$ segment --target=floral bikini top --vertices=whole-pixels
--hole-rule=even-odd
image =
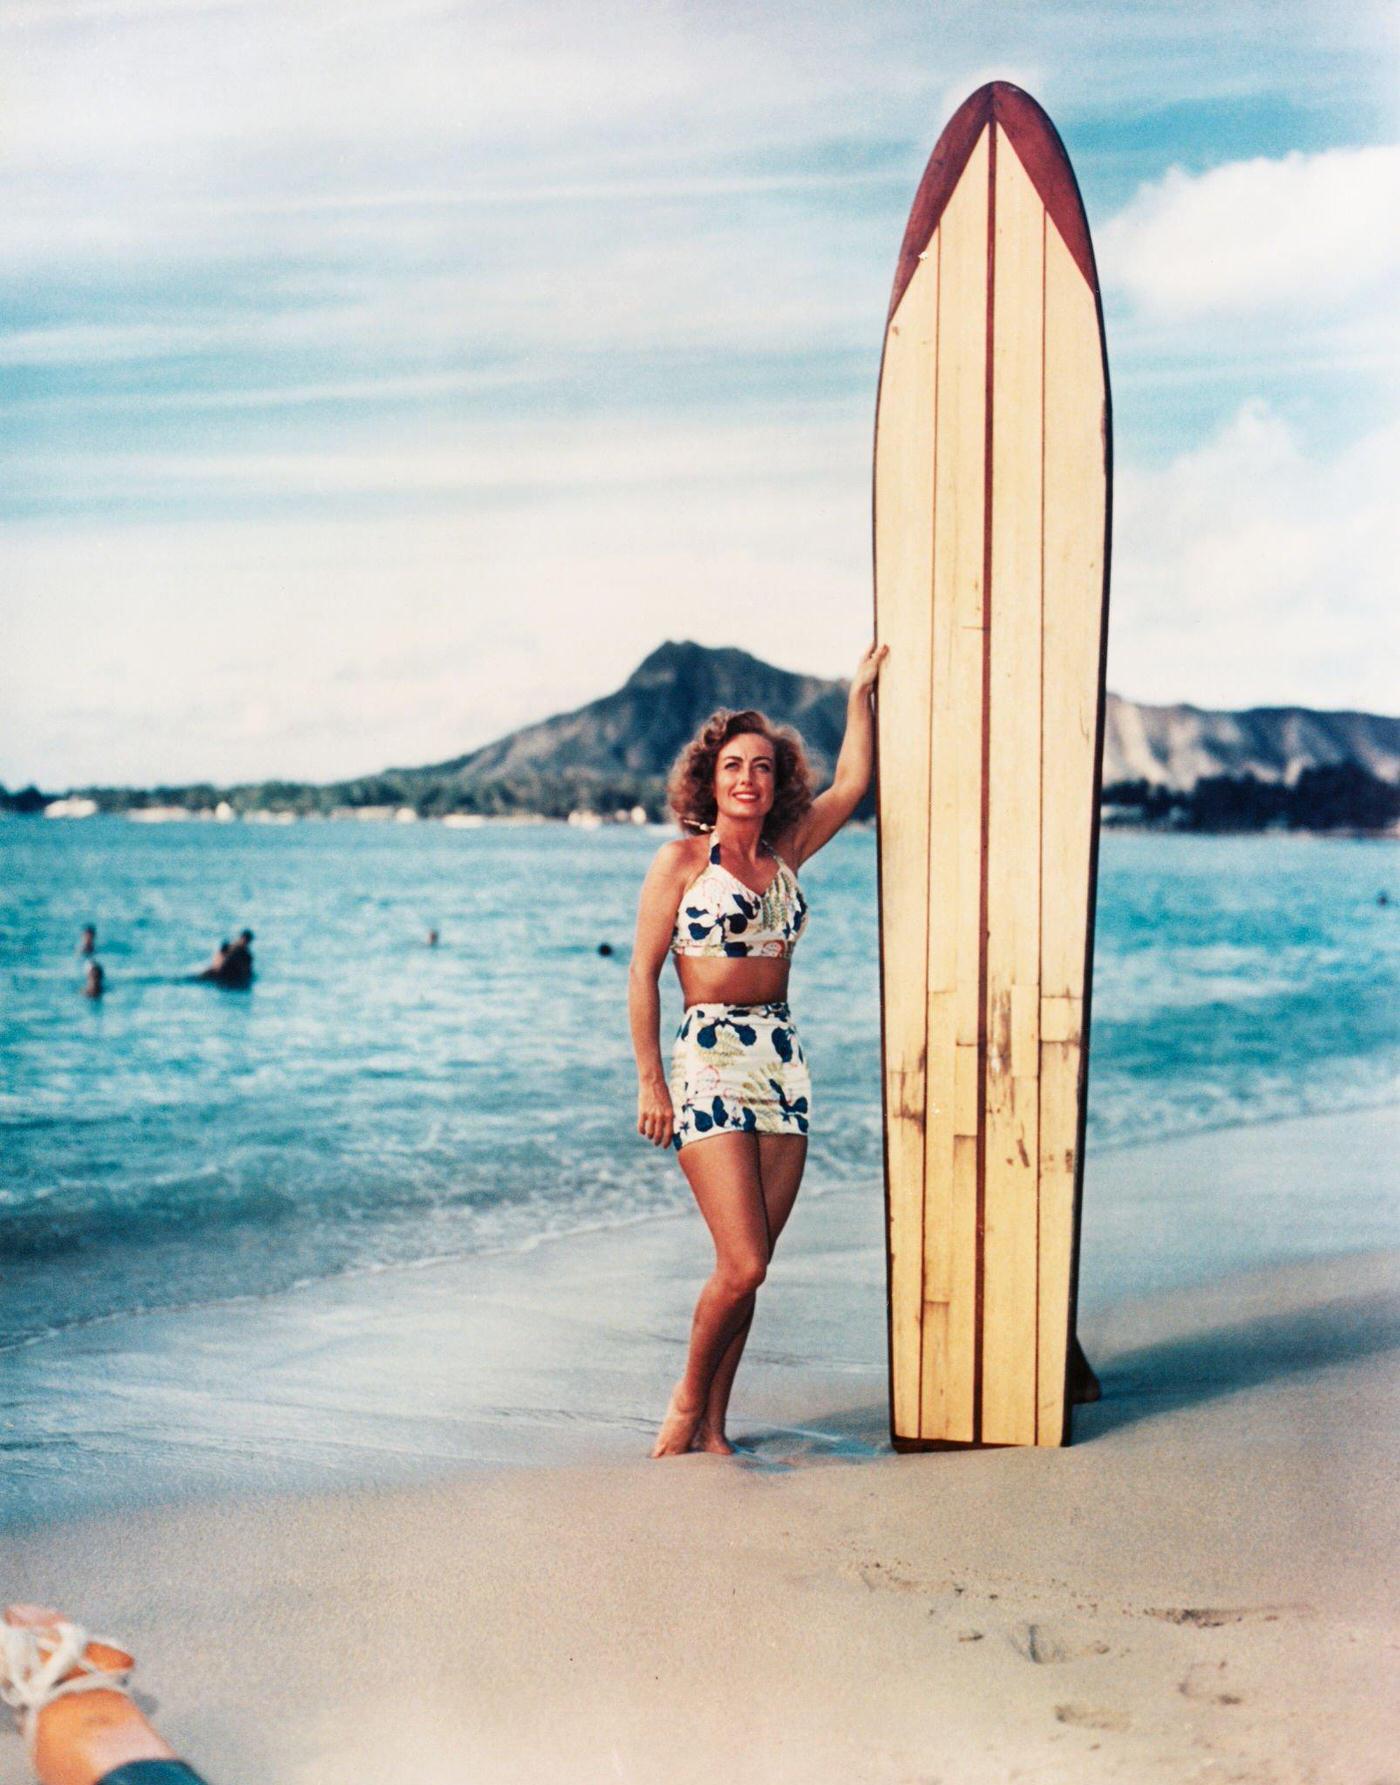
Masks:
[[[790,957],[805,927],[809,910],[794,873],[765,842],[764,849],[777,862],[777,870],[766,892],[757,893],[722,866],[720,844],[716,839],[710,851],[708,865],[686,889],[678,910],[671,946],[673,954],[703,957]]]

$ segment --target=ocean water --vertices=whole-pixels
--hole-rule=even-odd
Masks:
[[[0,821],[0,1347],[127,1311],[257,1295],[332,1275],[535,1245],[541,1238],[672,1214],[689,1199],[675,1160],[638,1140],[625,1003],[627,953],[638,885],[661,833],[613,828],[174,824],[155,827],[98,818],[80,823]],[[1089,1139],[1099,1149],[1216,1127],[1393,1102],[1400,1069],[1400,859],[1389,844],[1290,837],[1206,838],[1107,833],[1100,868]],[[811,1193],[859,1182],[878,1194],[881,1169],[874,837],[850,830],[803,871],[815,916],[794,968],[791,997],[812,1064],[818,1115],[807,1180]],[[256,932],[257,984],[244,993],[188,980],[216,942],[246,923]],[[98,1005],[81,998],[76,939],[83,921],[95,922],[110,991]],[[681,1003],[666,970],[662,1046],[668,1048]]]

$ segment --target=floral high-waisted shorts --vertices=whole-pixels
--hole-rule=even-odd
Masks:
[[[732,1132],[807,1134],[811,1096],[809,1073],[801,1043],[785,1002],[750,1005],[711,1003],[687,1007],[673,1048],[669,1087],[676,1114],[674,1144],[678,1149],[707,1136]]]

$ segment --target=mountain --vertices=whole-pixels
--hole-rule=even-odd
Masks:
[[[1239,712],[1206,711],[1187,705],[1141,706],[1109,693],[1106,706],[1104,785],[1137,780],[1179,792],[1189,792],[1203,779],[1216,776],[1249,777],[1261,782],[1294,785],[1305,770],[1354,764],[1381,781],[1400,782],[1400,718],[1353,712],[1321,712],[1299,707],[1257,708]]]
[[[666,775],[681,747],[715,708],[752,706],[801,731],[819,781],[830,776],[844,729],[846,684],[776,668],[736,648],[711,649],[692,642],[668,642],[652,652],[617,691],[576,710],[524,728],[467,755],[428,768],[390,772],[407,787],[431,784],[490,811],[520,806],[549,811],[584,806],[606,811],[638,801],[658,809]],[[1105,718],[1104,786],[1142,782],[1150,789],[1189,795],[1200,782],[1221,776],[1292,787],[1306,771],[1354,765],[1382,782],[1400,783],[1400,719],[1352,712],[1329,713],[1294,707],[1216,713],[1186,705],[1148,707],[1109,693]]]
[[[650,654],[618,690],[581,708],[531,725],[459,758],[420,769],[388,771],[385,779],[408,786],[429,784],[483,811],[526,809],[556,813],[582,807],[607,811],[639,802],[659,810],[666,776],[681,748],[716,708],[757,707],[777,723],[794,725],[801,733],[819,781],[830,778],[844,731],[846,684],[779,669],[735,648],[712,649],[690,642],[667,642]]]

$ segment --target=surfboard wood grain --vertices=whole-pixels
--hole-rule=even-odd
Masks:
[[[977,986],[980,961],[982,758],[980,714],[984,650],[982,591],[984,544],[982,486],[975,472],[985,445],[987,288],[984,219],[979,186],[991,151],[985,131],[969,157],[969,174],[945,208],[936,237],[941,282],[935,394],[935,435],[930,757],[931,836],[955,839],[951,846],[930,847],[928,865],[928,1106],[925,1139],[924,1307],[942,1303],[941,1350],[926,1354],[921,1367],[921,1428],[970,1442],[974,1427],[977,1355],[977,1231],[975,1140],[981,1126],[976,1081],[980,1021]],[[974,1141],[970,1197],[957,1164],[959,1134]],[[960,1048],[971,1052],[972,1090],[968,1095],[966,1060],[960,1070]]]
[[[890,322],[884,355],[891,375],[882,381],[878,425],[889,446],[876,468],[879,549],[884,566],[884,598],[890,625],[909,643],[902,662],[885,676],[880,695],[892,743],[891,766],[907,792],[887,822],[882,853],[886,881],[881,906],[888,914],[881,950],[895,946],[898,955],[882,961],[885,1081],[888,1106],[886,1141],[890,1161],[889,1256],[896,1291],[890,1299],[892,1383],[900,1425],[917,1430],[923,1325],[924,1162],[928,921],[926,879],[930,842],[928,751],[930,719],[925,668],[931,648],[932,513],[924,492],[933,484],[934,412],[926,398],[937,361],[938,265],[936,253],[920,263],[908,285],[898,319]]]
[[[1046,230],[1045,340],[1044,567],[1041,880],[1044,887],[1075,887],[1093,855],[1104,606],[1088,597],[1103,584],[1107,494],[1101,417],[1107,396],[1095,296],[1058,231]],[[1079,1127],[1084,1079],[1088,901],[1042,898],[1040,1065],[1041,1082],[1040,1293],[1039,1300],[1037,1442],[1063,1443],[1076,1186],[1079,1178]],[[1084,757],[1094,753],[1096,773],[1084,773]]]
[[[1004,141],[995,143],[992,194],[992,454],[990,520],[986,979],[982,1439],[988,1443],[1030,1444],[1035,1438],[1035,1372],[1025,1361],[1035,1356],[1037,1242],[1038,1060],[1032,1063],[1027,1012],[1039,999],[1041,726],[1040,719],[1043,207],[1024,169]]]
[[[1028,94],[995,82],[966,101],[940,138],[916,197],[895,273],[877,406],[874,502],[877,637],[891,646],[878,698],[881,958],[892,1439],[901,1447],[1068,1442],[1066,1367],[1074,1317],[1102,722],[1109,474],[1106,358],[1092,248],[1072,172],[1052,125]]]

